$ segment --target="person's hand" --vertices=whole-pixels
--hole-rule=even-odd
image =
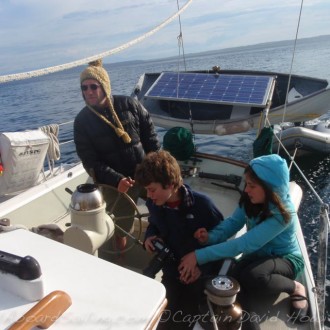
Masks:
[[[180,277],[181,281],[185,282],[188,281],[193,275],[194,270],[195,272],[195,268],[197,265],[197,261],[196,256],[194,252],[190,252],[192,253],[189,253],[182,258],[181,259],[180,265],[178,266],[178,270],[180,274]]]
[[[197,239],[199,243],[203,244],[207,242],[208,240],[208,233],[206,229],[204,228],[200,228],[196,230],[194,234],[194,238],[196,238]]]
[[[130,188],[134,185],[135,181],[129,177],[124,177],[126,178],[121,179],[119,183],[117,188],[119,192],[124,193],[126,193],[129,189]]]
[[[155,251],[155,248],[152,242],[153,240],[157,239],[163,241],[155,235],[149,237],[145,240],[144,245],[147,251],[151,253]]]
[[[191,274],[188,278],[181,276],[180,277],[181,282],[185,284],[190,284],[194,282],[201,276],[201,272],[198,266],[197,267],[196,265]]]

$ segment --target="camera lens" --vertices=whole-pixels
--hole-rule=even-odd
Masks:
[[[164,264],[170,255],[171,255],[170,250],[159,241],[155,240],[153,242],[155,249],[158,253],[152,259],[148,266],[143,270],[143,274],[151,278],[155,278],[156,274],[163,268]]]

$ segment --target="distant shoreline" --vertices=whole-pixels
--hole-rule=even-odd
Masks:
[[[294,40],[283,40],[281,41],[277,41],[267,42],[255,44],[220,49],[207,51],[203,52],[191,53],[185,54],[186,58],[189,58],[197,56],[209,55],[221,53],[223,54],[228,53],[235,51],[246,50],[253,50],[260,49],[272,46],[274,47],[287,46],[293,45]],[[130,60],[124,61],[112,62],[108,60],[104,60],[104,65],[115,65],[117,66],[131,64],[136,64],[148,62],[156,62],[165,60],[169,60],[177,58],[177,56],[169,56],[171,57],[159,58],[155,58],[143,60]],[[298,46],[307,42],[318,42],[323,41],[321,42],[328,41],[330,44],[330,35],[321,35],[313,37],[301,38],[297,40],[297,46]]]

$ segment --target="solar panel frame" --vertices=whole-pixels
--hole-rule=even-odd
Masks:
[[[265,107],[272,93],[274,81],[276,77],[271,75],[227,74],[195,73],[179,72],[181,73],[171,72],[162,72],[146,93],[145,96],[149,98],[165,100],[171,100],[185,102],[197,102],[227,104],[235,104],[260,107]]]

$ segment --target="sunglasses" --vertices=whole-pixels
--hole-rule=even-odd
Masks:
[[[97,89],[102,86],[99,85],[97,84],[91,84],[89,85],[81,85],[81,90],[83,91],[87,91],[89,87],[92,91],[98,90]]]

